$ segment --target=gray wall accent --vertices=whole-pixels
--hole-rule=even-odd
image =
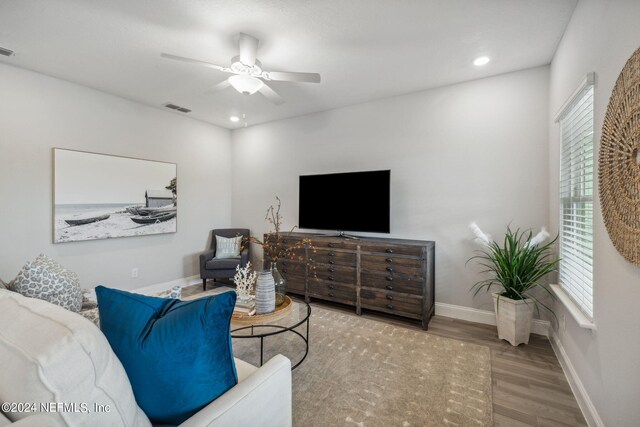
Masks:
[[[507,223],[538,229],[548,221],[548,171],[547,167],[548,67],[539,67],[494,77],[327,111],[237,130],[232,133],[233,189],[232,217],[234,226],[251,228],[253,235],[260,236],[267,228],[263,213],[278,194],[283,202],[284,228],[289,228],[298,222],[298,175],[380,169],[391,169],[392,179],[391,237],[436,240],[436,302],[493,310],[489,296],[474,298],[468,289],[480,278],[477,266],[464,264],[476,248],[467,224],[476,220],[484,230],[495,236],[502,236]],[[326,214],[338,212],[341,206],[332,206],[328,200]]]
[[[556,330],[562,345],[604,424],[608,426],[636,426],[640,417],[640,366],[638,362],[640,354],[640,267],[625,261],[612,245],[604,225],[599,200],[596,195],[594,214],[594,319],[597,330],[593,332],[580,328],[560,303],[555,304],[558,317],[566,318],[566,330]],[[640,4],[637,0],[580,0],[552,62],[550,82],[549,152],[551,201],[549,215],[553,231],[558,228],[559,129],[552,119],[589,71],[595,72],[597,80],[594,97],[596,157],[605,113],[616,80],[626,61],[640,45],[640,27],[638,23]]]
[[[82,86],[10,66],[0,64],[0,201],[0,276],[5,280],[13,279],[25,261],[43,252],[79,274],[83,287],[93,287],[99,283],[127,290],[178,279],[198,274],[198,252],[207,249],[211,229],[229,227],[230,220],[231,184],[230,175],[230,131],[209,124],[152,108]],[[58,244],[52,245],[52,146],[178,163],[179,208],[178,233],[171,234]],[[132,279],[130,270],[136,266],[139,270],[139,278]]]

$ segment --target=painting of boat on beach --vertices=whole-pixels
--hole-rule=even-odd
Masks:
[[[177,232],[177,164],[54,148],[54,202],[53,237],[54,243],[70,242]]]

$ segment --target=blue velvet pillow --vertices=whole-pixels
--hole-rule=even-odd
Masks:
[[[237,383],[237,375],[233,357],[230,333],[230,322],[236,299],[236,292],[227,292],[214,296],[188,301],[151,297],[98,286],[96,292],[100,316],[100,326],[115,353],[123,365],[130,380],[137,403],[154,424],[180,424]]]

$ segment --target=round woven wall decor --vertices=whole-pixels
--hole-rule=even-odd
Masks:
[[[598,181],[601,207],[606,228],[615,247],[624,258],[635,264],[640,264],[640,49],[637,49],[626,63],[617,80],[609,102],[603,124],[599,155]]]

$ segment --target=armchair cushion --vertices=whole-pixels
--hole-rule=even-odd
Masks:
[[[240,264],[241,260],[239,256],[233,258],[219,259],[215,258],[210,260],[206,262],[205,267],[208,270],[226,270],[231,269],[235,270],[236,266]]]
[[[209,297],[186,301],[146,296],[98,286],[97,291],[101,328],[129,376],[136,400],[152,422],[159,424],[180,424],[231,388],[237,383],[237,375],[231,348],[230,321],[236,298],[235,292],[227,292]]]

